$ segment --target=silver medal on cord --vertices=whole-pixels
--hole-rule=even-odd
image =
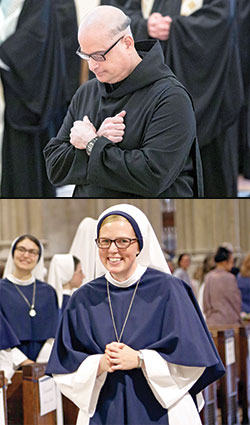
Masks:
[[[22,297],[26,303],[29,307],[29,313],[30,317],[35,317],[37,313],[35,309],[35,304],[36,286],[36,279],[34,282],[32,298],[32,303],[30,303],[26,297],[22,292],[18,286],[12,282],[11,282]]]
[[[32,317],[36,316],[36,314],[37,314],[35,309],[34,306],[31,306],[30,310],[29,311],[29,315]]]

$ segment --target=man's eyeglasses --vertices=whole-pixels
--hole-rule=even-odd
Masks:
[[[138,240],[137,238],[132,238],[134,239],[128,238],[118,238],[114,239],[102,238],[96,238],[95,241],[98,247],[99,248],[103,249],[107,249],[111,246],[112,242],[114,242],[117,248],[120,249],[127,249],[130,245]]]
[[[16,247],[15,250],[17,251],[21,254],[25,255],[27,252],[30,256],[34,257],[39,255],[39,251],[34,249],[27,249],[21,246],[20,247]]]
[[[106,61],[106,59],[105,57],[108,52],[115,47],[115,46],[124,36],[124,35],[118,39],[113,45],[104,52],[95,52],[91,54],[86,54],[80,50],[80,45],[76,52],[77,55],[81,57],[81,59],[84,59],[88,61],[91,57],[94,60],[99,62]]]

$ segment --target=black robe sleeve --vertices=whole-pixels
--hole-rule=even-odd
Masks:
[[[84,184],[87,176],[87,165],[88,159],[85,150],[76,149],[69,141],[69,137],[70,131],[76,118],[76,96],[74,96],[62,126],[56,138],[52,138],[44,150],[44,154],[46,162],[47,171],[49,179],[54,185],[79,184]]]

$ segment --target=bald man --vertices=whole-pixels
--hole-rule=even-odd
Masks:
[[[80,87],[73,98],[63,124],[56,138],[52,138],[44,150],[48,176],[51,182],[56,185],[75,184],[74,197],[130,198],[135,197],[185,197],[202,196],[203,192],[202,171],[196,134],[196,126],[191,98],[165,63],[159,41],[150,41],[140,42],[135,45],[130,28],[130,20],[120,9],[110,6],[99,6],[87,14],[80,26],[78,36],[80,46],[77,52],[82,58],[87,60],[89,69],[97,76]]]

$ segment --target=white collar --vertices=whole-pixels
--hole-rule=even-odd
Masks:
[[[140,279],[145,272],[147,268],[146,266],[141,266],[143,265],[138,264],[136,269],[134,273],[126,280],[122,282],[120,282],[114,279],[108,271],[105,275],[105,278],[112,284],[115,286],[122,288],[124,288],[128,287],[132,285]]]
[[[62,291],[63,295],[67,295],[71,296],[72,294],[72,290],[70,289],[63,289],[63,293]]]
[[[32,276],[27,280],[21,280],[17,278],[12,274],[8,274],[6,277],[8,280],[15,284],[23,286],[26,286],[33,283],[35,280],[34,276]]]

